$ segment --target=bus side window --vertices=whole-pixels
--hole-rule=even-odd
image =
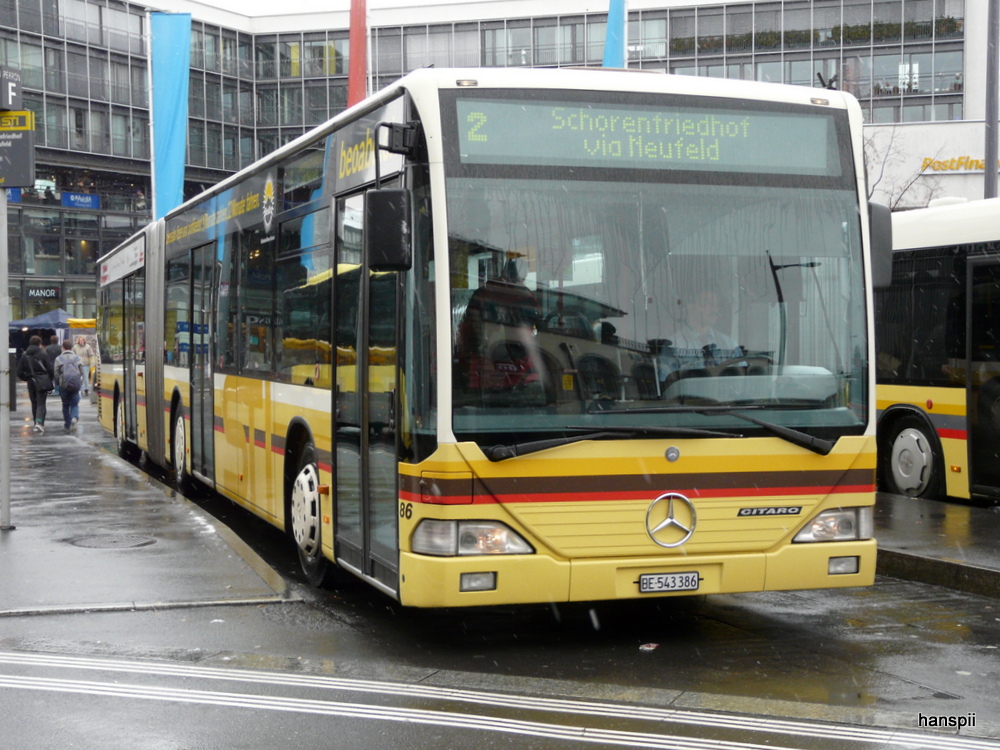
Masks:
[[[242,232],[241,236],[242,274],[240,290],[242,367],[255,372],[270,372],[274,358],[273,339],[274,296],[274,242],[263,243],[259,227]]]

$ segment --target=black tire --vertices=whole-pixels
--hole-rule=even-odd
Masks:
[[[331,583],[331,566],[322,553],[322,539],[321,496],[319,490],[319,478],[315,448],[310,441],[301,448],[294,475],[290,477],[287,494],[287,503],[290,523],[289,530],[297,549],[301,570],[307,582],[314,587],[324,587]]]
[[[171,475],[176,488],[181,491],[188,489],[189,485],[189,476],[186,470],[186,434],[183,409],[179,408],[174,413],[171,434]]]
[[[926,421],[914,415],[906,415],[892,422],[886,434],[880,441],[880,474],[882,489],[888,493],[921,498],[935,498],[940,494],[942,481],[942,455],[937,438]]]
[[[136,455],[136,446],[129,442],[126,436],[126,430],[124,400],[120,398],[116,400],[115,411],[115,430],[116,444],[118,455],[126,460],[130,460]]]

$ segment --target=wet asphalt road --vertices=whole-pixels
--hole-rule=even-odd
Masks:
[[[145,525],[173,530],[153,546],[130,548],[100,594],[111,605],[104,610],[44,611],[45,592],[37,592],[38,613],[0,616],[0,712],[6,747],[262,748],[290,742],[323,747],[566,747],[571,746],[734,747],[1000,747],[1000,601],[882,577],[872,589],[704,597],[582,606],[410,612],[346,575],[334,591],[314,591],[299,583],[295,557],[284,536],[217,496],[202,492],[185,501],[139,470],[108,454],[112,440],[88,426],[81,438],[47,434],[45,448],[21,458],[48,467],[38,501],[15,503],[16,534],[29,533],[45,514],[72,528],[74,514],[102,512],[75,479],[74,461],[92,461],[136,503]],[[277,571],[283,582],[264,586],[241,556],[216,547],[226,538],[203,530],[221,520]],[[156,592],[184,580],[187,594],[221,585],[200,562],[223,554],[234,566],[225,597],[174,596],[171,606],[155,606]],[[926,717],[975,719],[966,733],[992,740],[965,740],[919,727]],[[161,554],[171,575],[137,580],[131,576],[127,555]],[[71,558],[51,559],[31,562],[36,566],[64,565],[62,578],[87,575]],[[16,443],[12,457],[15,483],[19,467]]]

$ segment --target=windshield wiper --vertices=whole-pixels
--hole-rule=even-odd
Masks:
[[[793,444],[807,449],[824,456],[828,455],[835,446],[835,442],[815,437],[796,429],[768,422],[732,409],[725,410],[711,410],[702,412],[707,415],[726,415],[736,417],[760,426],[769,432]]]
[[[710,416],[719,415],[732,416],[750,422],[791,443],[825,456],[831,452],[835,446],[834,442],[812,436],[799,430],[758,419],[742,412],[753,410],[771,409],[792,410],[806,410],[812,407],[784,405],[765,405],[760,404],[743,406],[736,408],[728,406],[674,406],[630,408],[617,411],[614,413],[696,413]]]
[[[482,449],[489,460],[494,462],[587,440],[601,440],[626,435],[634,437],[645,436],[670,437],[742,437],[742,435],[706,429],[678,427],[623,427],[611,426],[599,431],[587,432],[583,434],[545,440],[529,441],[505,445],[495,445]],[[569,429],[589,430],[589,427],[569,427]]]

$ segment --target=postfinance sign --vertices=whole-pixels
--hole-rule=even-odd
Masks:
[[[967,155],[958,157],[939,159],[932,157],[925,157],[922,161],[920,171],[948,172],[979,171],[984,171],[986,167],[986,163],[984,159],[977,159]],[[998,160],[998,167],[1000,167],[1000,160]]]

